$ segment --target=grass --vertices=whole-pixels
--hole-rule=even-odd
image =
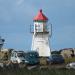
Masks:
[[[71,58],[65,58],[65,63],[75,62],[75,57]]]
[[[69,70],[62,68],[64,69],[41,69],[41,70],[38,68],[30,70],[29,70],[25,68],[3,68],[5,69],[0,68],[0,75],[75,75],[75,70],[71,69]]]

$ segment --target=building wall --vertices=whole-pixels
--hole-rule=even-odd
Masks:
[[[40,33],[42,34],[37,34],[34,38],[34,34],[33,36],[32,45],[32,50],[37,51],[39,54],[39,56],[50,56],[51,55],[50,50],[48,36],[49,38],[49,34]]]

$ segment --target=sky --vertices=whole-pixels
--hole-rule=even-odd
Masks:
[[[3,47],[6,48],[11,48],[19,50],[23,50],[28,51],[26,50],[31,50],[32,36],[32,34],[30,32],[30,25],[33,25],[33,19],[35,15],[36,17],[37,12],[41,9],[42,9],[44,14],[48,17],[49,21],[48,19],[48,24],[52,24],[52,37],[50,39],[50,46],[52,50],[59,50],[65,48],[75,48],[75,33],[74,35],[75,31],[75,0],[0,0],[0,36],[5,39],[5,43]]]

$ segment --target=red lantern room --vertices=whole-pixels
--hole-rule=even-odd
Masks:
[[[36,16],[35,16],[33,20],[34,22],[34,33],[37,32],[48,32],[47,25],[48,18],[43,14],[42,10],[40,10]]]
[[[42,8],[34,18],[33,20],[36,21],[47,21],[48,19],[42,12]]]

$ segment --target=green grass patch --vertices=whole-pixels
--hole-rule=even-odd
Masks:
[[[71,62],[75,62],[75,57],[71,58],[66,58],[65,61],[66,64]]]
[[[0,71],[0,75],[75,75],[75,70],[71,69],[73,70],[69,69],[71,70],[63,69],[41,69],[41,70],[38,68],[30,70],[29,70],[25,68],[16,68],[12,69],[14,68],[8,69],[9,68],[5,69],[1,69]]]

